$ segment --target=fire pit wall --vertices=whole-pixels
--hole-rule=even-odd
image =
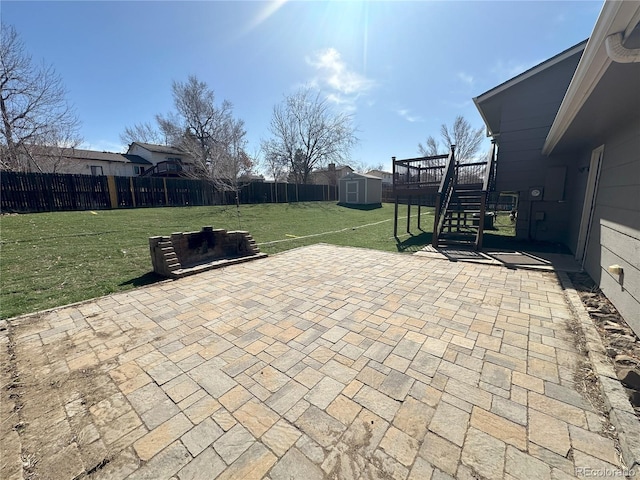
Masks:
[[[175,278],[214,268],[218,268],[229,264],[267,256],[260,252],[258,247],[248,231],[228,231],[207,226],[199,232],[184,232],[174,233],[169,236],[157,236],[149,238],[150,251],[154,272],[164,276]]]

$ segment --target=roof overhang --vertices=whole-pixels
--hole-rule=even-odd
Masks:
[[[582,52],[587,44],[587,39],[574,46],[529,69],[522,73],[508,80],[486,92],[478,96],[473,98],[474,103],[487,127],[487,136],[495,137],[499,136],[500,112],[496,111],[492,112],[491,102],[502,93],[536,75],[548,69],[578,53]]]
[[[624,38],[628,38],[640,19],[640,2],[634,1],[606,1],[597,20],[592,34],[588,41],[587,45],[546,139],[542,152],[545,155],[549,155],[558,144],[591,94],[594,90],[612,62],[606,50],[606,40],[608,36],[622,32]]]

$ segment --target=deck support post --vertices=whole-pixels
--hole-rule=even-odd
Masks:
[[[395,195],[394,217],[394,237],[398,238],[397,237],[398,215],[398,195]]]

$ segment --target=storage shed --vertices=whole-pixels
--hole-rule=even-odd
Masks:
[[[374,176],[352,172],[339,179],[339,203],[347,205],[380,205],[382,198],[382,179]]]

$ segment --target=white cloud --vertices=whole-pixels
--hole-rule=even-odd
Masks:
[[[335,48],[329,48],[324,50],[317,52],[311,57],[306,58],[307,64],[315,68],[317,73],[316,77],[312,79],[309,83],[314,86],[323,90],[327,91],[327,99],[350,110],[355,110],[355,103],[358,98],[372,90],[376,85],[375,81],[351,69],[341,57],[341,55]]]
[[[424,121],[422,117],[418,115],[412,114],[409,109],[401,108],[396,110],[396,113],[402,118],[411,123],[420,122]]]
[[[475,78],[471,75],[467,74],[463,72],[458,72],[457,76],[459,80],[460,80],[464,83],[469,85],[473,85],[474,79]]]

